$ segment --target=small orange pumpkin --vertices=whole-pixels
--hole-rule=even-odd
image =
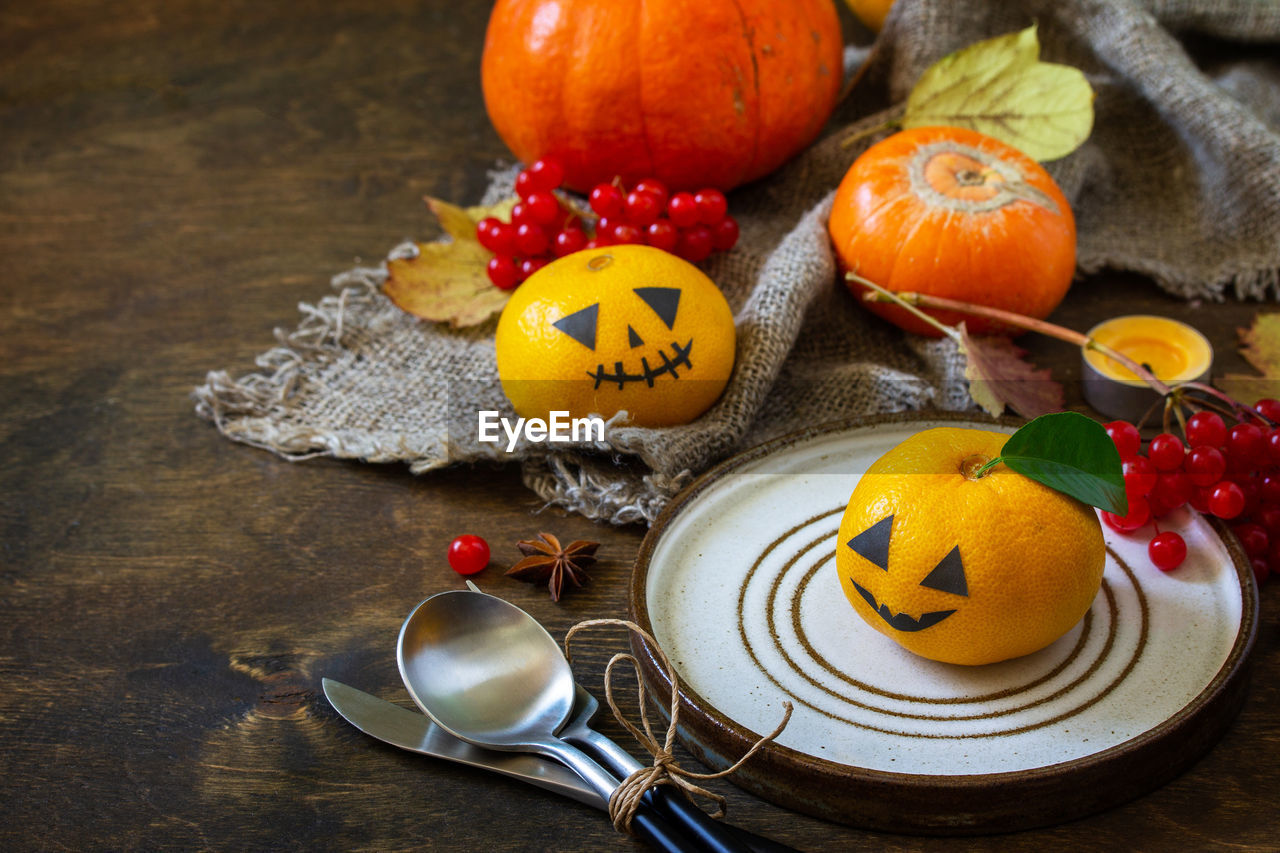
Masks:
[[[1006,310],[1043,319],[1057,307],[1069,288],[1075,270],[1076,230],[1070,204],[1050,175],[1036,162],[1003,142],[965,128],[927,127],[901,131],[872,146],[855,161],[837,190],[828,226],[842,271],[852,271],[891,291],[924,293]],[[864,302],[869,309],[910,332],[936,337],[941,333],[896,305]],[[930,314],[951,326],[964,319],[971,333],[1012,332],[980,319],[930,310]],[[860,295],[865,288],[850,280],[849,288]]]
[[[768,174],[815,138],[835,105],[842,81],[842,32],[833,0],[497,0],[490,17],[482,61],[482,84],[487,111],[500,137],[523,163],[550,156],[565,165],[565,185],[582,193],[619,175],[628,184],[645,177],[659,178],[674,189],[730,188]]]

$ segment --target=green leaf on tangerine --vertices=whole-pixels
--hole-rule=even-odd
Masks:
[[[1076,412],[1058,412],[1036,418],[1019,429],[1009,438],[995,462],[1002,462],[1010,469],[1088,504],[1123,516],[1129,512],[1119,454],[1104,428],[1092,419]]]
[[[1058,159],[1072,152],[1088,137],[1093,125],[1093,90],[1082,72],[1070,66],[1039,61],[1039,46],[1035,25],[1021,31],[978,42],[947,56],[926,70],[908,97],[902,127],[945,125],[969,128],[1004,141],[1039,161]]]

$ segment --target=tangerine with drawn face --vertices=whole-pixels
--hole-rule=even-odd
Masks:
[[[1105,562],[1105,545],[1096,512],[1090,506],[998,464],[980,478],[975,473],[985,462],[998,456],[1009,435],[985,430],[940,428],[922,431],[893,448],[869,467],[851,494],[836,540],[836,567],[844,593],[858,615],[872,627],[914,653],[938,661],[976,666],[1030,654],[1051,644],[1083,619],[1099,589]]]
[[[547,418],[552,411],[567,411],[572,418],[595,414],[608,418],[625,409],[629,424],[652,427],[688,423],[715,403],[728,381],[734,361],[735,333],[731,309],[716,284],[692,264],[661,250],[639,245],[620,245],[574,253],[547,264],[519,287],[505,306],[496,331],[497,365],[504,392],[519,416]]]

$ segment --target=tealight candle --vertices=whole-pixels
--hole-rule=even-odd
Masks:
[[[1160,380],[1169,384],[1188,381],[1204,381],[1209,377],[1213,358],[1212,348],[1208,340],[1197,330],[1177,320],[1153,315],[1134,315],[1114,318],[1099,324],[1088,332],[1090,338],[1146,367]],[[1159,397],[1154,390],[1125,366],[1098,350],[1085,348],[1082,353],[1085,400],[1106,416],[1132,421],[1140,419]]]

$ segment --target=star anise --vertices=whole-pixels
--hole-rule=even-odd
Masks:
[[[558,602],[563,591],[566,580],[578,588],[590,579],[584,569],[594,564],[596,560],[594,555],[600,543],[582,540],[573,541],[567,547],[563,547],[557,537],[550,533],[540,532],[537,539],[517,541],[517,548],[526,556],[505,573],[521,581],[533,583],[547,581],[551,599]]]

